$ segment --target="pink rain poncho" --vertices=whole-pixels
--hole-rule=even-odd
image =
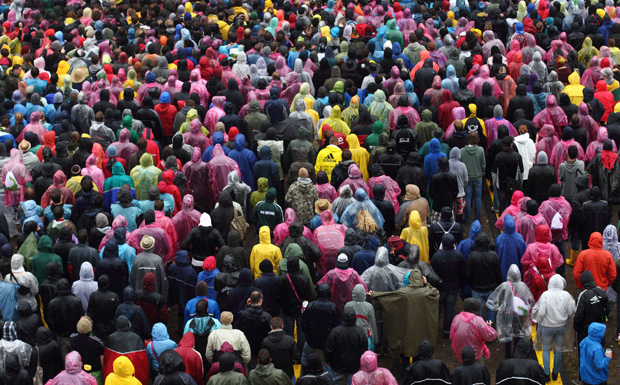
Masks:
[[[432,86],[425,91],[424,95],[429,95],[431,99],[431,105],[435,107],[435,108],[439,108],[443,102],[443,90],[441,84],[441,77],[437,75],[433,78]]]
[[[123,215],[119,215],[114,218],[111,229],[103,238],[100,243],[98,247],[98,251],[101,251],[107,242],[112,239],[114,235],[114,231],[119,228],[127,228],[127,223],[126,219]],[[129,237],[131,233],[129,231],[126,233],[126,237]]]
[[[371,351],[367,351],[362,354],[360,362],[361,366],[361,370],[353,375],[352,380],[352,385],[398,385],[398,383],[390,371],[390,370],[383,368],[379,368],[377,362],[377,354]]]
[[[374,176],[369,179],[368,183],[371,193],[374,186],[381,184],[385,187],[385,200],[388,200],[393,206],[396,214],[399,209],[399,205],[398,198],[401,194],[401,190],[397,182],[395,182],[391,177],[384,175],[379,176]]]
[[[10,159],[8,163],[2,167],[1,178],[1,183],[6,187],[7,175],[10,171],[15,178],[16,188],[9,189],[5,187],[5,207],[17,205],[24,200],[24,186],[27,182],[31,182],[32,178],[26,167],[23,163],[23,154],[21,150],[17,149],[11,149],[10,154]]]
[[[144,235],[149,235],[155,239],[155,246],[152,251],[155,254],[162,257],[165,266],[166,265],[173,260],[174,252],[173,242],[167,232],[161,228],[157,221],[146,225],[142,223],[141,227],[132,232],[127,238],[127,244],[136,249],[136,256],[144,251],[140,248],[140,243]],[[163,216],[163,212],[156,211],[156,214],[160,212]]]
[[[552,154],[554,147],[558,143],[559,139],[555,132],[555,128],[551,125],[545,123],[538,133],[538,141],[536,144],[536,159],[539,152],[544,151],[547,155]]]
[[[580,160],[584,160],[585,155],[583,149],[580,144],[573,139],[573,133],[572,128],[566,127],[563,133],[562,140],[557,143],[553,149],[551,157],[549,159],[549,164],[554,166],[557,175],[559,167],[564,161],[568,160],[568,149],[571,145],[575,145],[578,149],[578,154],[577,158]]]
[[[173,220],[165,215],[164,211],[154,210],[155,216],[155,222],[159,228],[163,229],[170,238],[172,242],[170,247],[174,249],[173,254],[174,255],[176,254],[177,246],[178,242],[177,235]],[[139,228],[145,228],[145,223],[143,220]]]
[[[129,141],[130,136],[130,132],[127,128],[123,128],[120,132],[119,137],[117,142],[112,143],[117,150],[118,156],[122,158],[128,163],[130,156],[134,153],[138,151],[137,146]]]
[[[606,127],[601,127],[598,131],[598,136],[597,140],[594,140],[589,143],[585,153],[584,161],[588,162],[592,161],[599,153],[602,153],[603,149],[604,142],[608,139],[608,131]],[[617,147],[615,141],[612,140],[613,150],[614,153],[617,153]]]
[[[586,69],[581,77],[580,84],[588,88],[596,89],[596,83],[603,78],[601,73],[601,69],[599,64],[599,60],[597,56],[593,56],[590,60],[588,69]]]
[[[486,324],[483,318],[472,312],[467,311],[463,311],[455,316],[451,325],[450,331],[451,347],[460,363],[463,360],[461,355],[463,348],[469,346],[474,350],[476,359],[480,359],[484,355],[485,359],[490,357],[490,352],[484,341],[491,341],[496,338],[497,333],[493,327]],[[470,299],[464,301],[464,308],[467,309],[470,301]]]
[[[200,69],[196,68],[191,71],[190,78],[190,94],[194,92],[198,94],[200,99],[201,105],[207,106],[208,104],[209,94],[201,78]]]
[[[328,182],[321,184],[316,183],[315,187],[316,187],[319,198],[320,199],[327,199],[331,204],[338,196],[338,194],[333,186]]]
[[[524,254],[521,260],[524,281],[529,287],[531,284],[532,278],[535,273],[534,269],[536,260],[541,257],[545,257],[548,258],[551,268],[554,270],[561,266],[564,262],[563,258],[557,246],[551,243],[550,244],[549,227],[545,224],[541,224],[535,228],[535,242],[528,245]]]
[[[186,193],[193,195],[192,204],[193,207],[194,201],[198,207],[205,211],[210,211],[212,207],[212,203],[210,194],[210,190],[205,187],[209,185],[209,172],[207,163],[203,162],[201,157],[202,151],[198,148],[194,148],[193,151],[191,160],[184,165],[182,170],[187,179],[187,186]]]
[[[289,236],[289,227],[292,223],[297,221],[297,216],[295,210],[291,208],[286,208],[284,215],[284,222],[275,226],[273,233],[274,237],[274,245],[279,246],[283,242],[285,238]],[[308,227],[304,226],[303,235],[311,241],[313,241],[313,236],[312,232]]]
[[[493,92],[492,94],[499,99],[503,92],[497,84],[495,78],[490,77],[490,71],[488,65],[484,65],[480,67],[479,76],[469,83],[468,89],[475,92],[476,97],[480,97],[482,94],[482,88],[485,83],[489,83],[492,87]]]
[[[202,152],[206,149],[207,145],[207,138],[201,131],[202,126],[199,119],[193,119],[190,123],[190,132],[183,134],[184,143],[191,146],[195,148],[199,148]]]
[[[205,119],[204,123],[209,132],[214,133],[215,126],[219,119],[225,115],[223,108],[223,106],[226,100],[226,96],[215,96],[212,100],[213,107],[208,110]]]
[[[97,385],[96,378],[82,370],[81,355],[76,351],[72,351],[65,356],[65,370],[62,371],[52,379],[47,382],[46,385]]]
[[[536,228],[540,225],[547,226],[548,237],[550,238],[550,231],[546,220],[540,212],[534,215],[529,215],[526,210],[526,214],[520,217],[516,228],[517,232],[521,234],[524,240],[528,245],[535,242],[536,238]],[[530,199],[528,199],[525,204],[526,208]],[[522,202],[526,200],[524,199]]]
[[[482,54],[485,61],[492,56],[491,53],[493,47],[497,46],[499,49],[502,56],[506,56],[506,50],[504,45],[500,39],[495,38],[494,31],[488,30],[483,33],[484,46],[483,44],[482,49]]]
[[[325,210],[320,215],[323,224],[314,230],[313,237],[314,242],[321,250],[322,256],[317,263],[317,269],[320,274],[325,274],[330,270],[334,268],[337,258],[339,248],[344,247],[344,243],[346,227],[340,224],[335,224],[334,218],[331,210]],[[354,285],[349,289],[352,290]]]
[[[352,296],[353,288],[358,284],[363,285],[365,290],[368,290],[360,276],[354,269],[350,268],[345,269],[333,268],[326,272],[326,273],[316,285],[320,285],[325,283],[330,286],[332,294],[330,301],[334,303],[341,314],[346,303],[352,301]]]
[[[508,127],[509,133],[510,136],[514,137],[518,136],[518,132],[511,122],[505,119],[500,115],[499,117],[495,117],[488,119],[484,122],[486,130],[487,136],[487,147],[497,139],[498,129],[499,125],[504,125]]]
[[[190,231],[199,224],[201,213],[194,209],[194,197],[190,194],[186,194],[183,199],[183,204],[182,209],[172,218],[177,237],[177,248],[179,248],[181,242],[185,240]]]
[[[586,103],[582,102],[579,107],[578,111],[579,121],[580,126],[586,131],[587,135],[587,141],[589,142],[597,140],[599,131],[599,126],[595,120],[590,116],[589,111],[588,105]]]
[[[415,127],[416,124],[421,121],[420,117],[416,109],[409,106],[398,106],[390,112],[389,117],[389,124],[390,130],[394,131],[399,116],[403,115],[407,117],[408,123],[411,128]]]
[[[26,132],[31,132],[35,133],[38,137],[40,143],[44,143],[44,135],[47,131],[44,126],[42,126],[39,122],[41,118],[41,112],[36,111],[31,113],[30,118],[30,123],[23,128],[22,132],[18,136],[16,140],[17,143],[21,142],[24,138]]]
[[[220,144],[216,144],[212,152],[212,159],[207,164],[210,183],[210,188],[212,195],[212,201],[215,202],[220,193],[228,184],[228,174],[233,171],[237,171],[238,176],[242,174],[236,161],[226,156]]]
[[[354,195],[357,190],[361,188],[366,192],[369,197],[370,195],[370,189],[368,185],[362,176],[361,170],[358,165],[354,163],[349,166],[348,171],[348,175],[349,177],[342,182],[342,185],[350,185]]]
[[[510,45],[510,50],[506,55],[507,64],[510,65],[514,60],[514,56],[516,52],[521,52],[521,48],[520,43],[516,40],[512,40],[511,44]]]
[[[87,159],[85,163],[85,167],[80,170],[83,177],[87,175],[91,177],[94,183],[97,187],[99,191],[104,191],[103,187],[104,185],[105,177],[104,173],[97,165],[97,161],[95,155],[91,154]]]
[[[66,183],[67,179],[66,176],[62,170],[57,170],[53,177],[53,185],[49,187],[43,195],[40,203],[41,207],[45,208],[51,204],[50,194],[53,189],[56,188],[60,189],[61,195],[62,203],[67,204],[73,205],[75,203],[75,199],[74,195],[72,191],[66,187]]]
[[[496,221],[495,225],[499,230],[503,231],[504,225],[504,219],[508,214],[514,217],[521,212],[521,201],[525,194],[521,191],[517,190],[513,194],[511,200],[511,204],[504,211]]]
[[[532,122],[536,128],[541,129],[546,123],[554,126],[557,136],[560,137],[562,133],[562,129],[568,124],[568,120],[563,109],[557,105],[556,99],[554,95],[547,95],[546,100],[546,108],[537,114],[532,120]]]
[[[470,31],[471,29],[475,27],[475,23],[474,21],[470,21],[466,18],[465,17],[461,17],[457,22],[457,26],[456,26],[454,34],[455,36],[459,36],[461,33]]]
[[[568,239],[568,229],[567,229],[571,213],[572,213],[572,208],[569,202],[562,196],[557,197],[550,197],[539,206],[539,211],[547,220],[550,224],[556,213],[559,213],[563,220],[564,225],[562,229],[554,230],[550,233],[552,234],[551,242],[559,242]]]
[[[178,80],[178,76],[176,70],[170,70],[170,72],[168,80],[164,85],[162,93],[167,91],[170,95],[172,97],[177,93],[181,91],[183,83],[184,82],[182,82]]]
[[[455,130],[454,125],[454,120],[461,120],[461,121],[467,118],[465,109],[462,107],[458,107],[452,110],[452,112],[453,121],[448,127],[448,128],[446,132],[446,139],[450,138],[454,133]]]

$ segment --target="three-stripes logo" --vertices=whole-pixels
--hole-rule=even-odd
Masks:
[[[332,153],[331,153],[324,157],[323,162],[326,162],[337,163],[337,162]]]

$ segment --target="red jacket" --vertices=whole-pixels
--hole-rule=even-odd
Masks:
[[[556,274],[552,268],[550,264],[549,259],[543,256],[537,259],[533,268],[532,267],[533,272],[532,281],[530,287],[532,294],[537,302],[542,294],[547,290],[549,281],[552,276]]]
[[[182,200],[180,192],[177,186],[173,183],[175,175],[174,170],[167,170],[162,173],[162,178],[163,180],[159,182],[158,187],[161,193],[166,193],[170,194],[174,197],[175,203],[175,209],[173,214],[176,214],[182,207]]]
[[[170,103],[158,103],[154,108],[160,118],[162,126],[164,136],[169,137],[173,137],[173,122],[176,115],[178,111],[176,107]]]
[[[185,373],[189,374],[195,381],[197,385],[204,385],[204,375],[203,362],[200,353],[194,349],[195,343],[195,339],[192,332],[186,332],[183,336],[175,350],[182,357],[185,367]]]
[[[580,279],[581,275],[584,270],[589,270],[592,274],[596,285],[604,291],[613,283],[616,277],[616,267],[611,253],[603,249],[603,240],[600,232],[592,233],[588,244],[589,249],[583,251],[579,254],[573,270],[574,279],[577,287],[583,289]]]

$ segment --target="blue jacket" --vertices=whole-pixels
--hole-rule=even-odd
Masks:
[[[24,213],[20,214],[22,226],[22,232],[24,226],[26,222],[32,220],[38,223],[41,228],[44,227],[40,217],[43,211],[42,207],[36,204],[35,200],[28,200],[24,202],[20,202],[21,207]],[[66,209],[65,212],[65,218],[69,218],[66,215]],[[69,211],[69,215],[72,213]],[[53,219],[53,213],[52,215],[52,221]]]
[[[437,174],[439,171],[438,162],[439,158],[447,156],[440,151],[440,141],[436,138],[432,138],[429,145],[430,149],[430,153],[424,158],[424,172],[428,182],[426,183],[430,184],[430,181],[433,175]]]
[[[227,155],[232,159],[236,161],[240,169],[242,175],[241,176],[242,181],[249,186],[254,186],[253,167],[257,160],[256,155],[245,147],[246,143],[244,134],[239,134],[235,137],[234,144],[234,149]]]
[[[196,305],[199,300],[203,299],[207,299],[208,302],[209,314],[211,316],[215,319],[219,320],[221,314],[218,303],[214,300],[208,298],[204,296],[198,296],[188,301],[185,307],[184,312],[184,322],[186,323],[190,320],[194,318],[196,314]]]
[[[212,140],[213,144],[207,147],[203,153],[202,158],[203,162],[208,163],[212,158],[212,151],[216,144],[220,144],[225,154],[227,157],[231,150],[226,146],[224,146],[224,133],[217,131],[213,133]]]
[[[508,270],[511,265],[514,264],[518,266],[521,271],[522,267],[520,262],[527,246],[521,234],[515,232],[515,223],[513,218],[511,215],[507,215],[504,219],[504,224],[503,233],[498,236],[495,243],[496,249],[500,262],[503,279],[506,280]]]
[[[197,275],[190,263],[190,258],[188,252],[185,250],[179,250],[176,255],[173,263],[167,268],[167,272],[169,291],[168,305],[172,306],[178,303],[179,307],[179,314],[182,314],[183,304],[187,304],[191,299],[195,297],[195,288],[197,280]]]
[[[164,351],[178,348],[177,344],[173,341],[170,338],[167,331],[167,327],[162,323],[156,323],[152,329],[152,335],[153,339],[147,346],[146,350],[150,369],[156,373],[159,368],[159,358]]]
[[[43,212],[45,217],[49,223],[54,221],[54,217],[53,213],[51,209],[53,205],[49,205],[51,206],[46,207]],[[63,204],[64,218],[67,219],[71,217],[72,211],[72,205],[68,204],[64,203],[66,204]]]
[[[287,102],[279,97],[279,89],[276,87],[272,87],[270,90],[270,99],[265,103],[264,107],[264,111],[273,125],[282,121],[288,116],[288,112],[289,107]],[[289,52],[289,60],[291,56],[294,52]]]
[[[215,276],[221,272],[216,268],[215,270],[209,271],[204,270],[199,273],[197,277],[197,283],[201,281],[205,281],[208,287],[208,291],[207,298],[215,301],[217,297],[217,293],[214,287]]]
[[[472,224],[470,230],[469,237],[461,241],[458,245],[456,249],[462,253],[465,261],[466,261],[471,251],[475,241],[476,237],[481,231],[481,225],[479,220],[475,220]],[[514,221],[513,224],[514,226]]]
[[[605,335],[606,325],[597,322],[590,324],[588,331],[588,336],[579,344],[580,352],[580,366],[579,370],[582,381],[589,384],[600,384],[607,381],[609,376],[608,370],[610,359],[605,356],[605,350],[601,344]]]

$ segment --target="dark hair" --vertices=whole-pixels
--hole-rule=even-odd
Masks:
[[[479,144],[479,136],[477,132],[469,132],[467,136],[467,141],[469,145]]]
[[[282,318],[278,317],[273,317],[270,322],[270,327],[273,329],[282,329],[284,325]]]
[[[573,145],[572,145],[568,147],[568,155],[570,159],[574,159],[577,158],[578,154],[578,150],[577,146]]]
[[[206,299],[202,299],[197,302],[196,307],[196,317],[204,317],[209,315],[208,309],[209,310],[208,302]]]
[[[261,292],[259,291],[253,291],[249,297],[251,305],[252,304],[258,304],[260,300],[264,299],[263,298],[263,296]]]
[[[352,154],[350,150],[348,149],[346,149],[342,151],[342,160],[344,161],[353,159],[352,158]]]
[[[59,220],[63,218],[64,216],[64,208],[61,206],[54,206],[52,209],[52,210],[54,217],[55,220]]]
[[[262,348],[259,352],[257,357],[259,365],[267,365],[271,362],[271,358],[269,350]]]
[[[77,236],[79,243],[85,244],[87,242],[88,236],[88,231],[85,229],[81,229],[80,231],[79,229]],[[96,246],[98,246],[97,244]]]

